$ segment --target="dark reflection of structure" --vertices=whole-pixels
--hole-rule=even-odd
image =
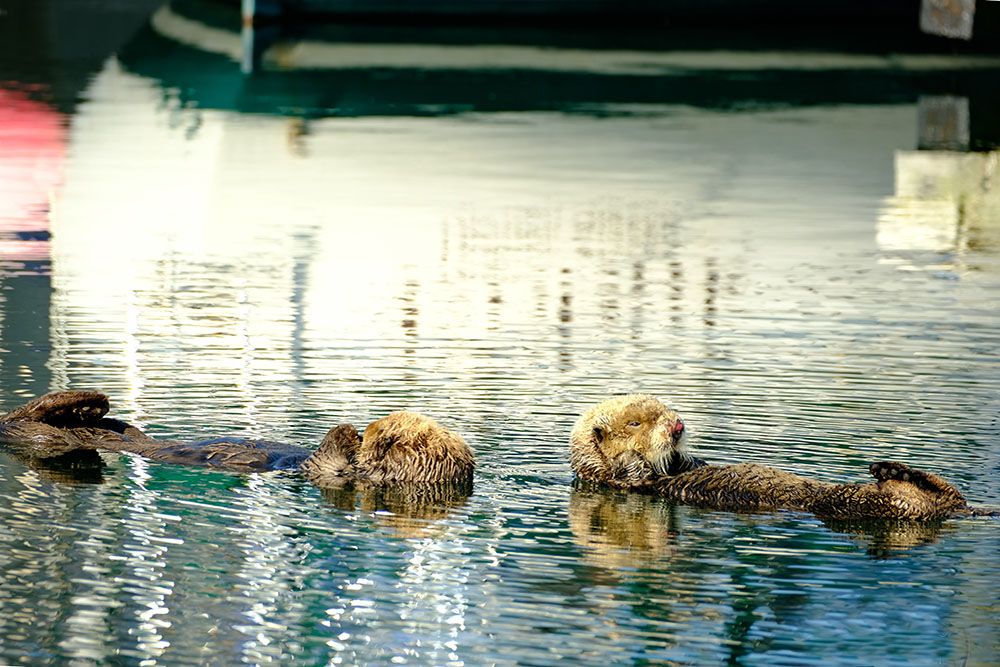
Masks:
[[[278,37],[254,38],[251,77],[241,71],[239,10],[204,0],[175,0],[119,54],[128,70],[161,80],[165,89],[179,89],[181,104],[192,102],[200,107],[307,117],[374,115],[434,115],[480,111],[557,110],[570,113],[607,114],[606,105],[678,104],[727,109],[784,105],[909,103],[925,92],[969,95],[975,89],[989,87],[997,72],[984,67],[949,70],[927,67],[900,68],[887,60],[885,66],[858,68],[849,61],[804,67],[789,60],[733,69],[710,59],[701,64],[652,62],[638,67],[623,63],[595,67],[604,51],[657,52],[668,45],[673,52],[708,53],[724,49],[754,53],[822,50],[882,55],[951,47],[881,30],[868,35],[857,31],[810,30],[807,35],[788,30],[729,33],[720,30],[636,29],[622,32],[596,29],[541,30],[505,25],[498,27],[313,24],[286,26]],[[526,50],[506,64],[501,54],[483,63],[459,67],[464,57],[453,50],[481,48],[481,44]],[[550,49],[563,50],[572,55],[549,67],[536,56]],[[418,47],[414,55],[390,52],[398,46]],[[577,58],[571,51],[586,49],[590,56]],[[908,32],[916,33],[916,15]]]
[[[717,265],[717,260],[713,257],[707,257],[705,261],[706,267],[706,284],[705,289],[706,295],[704,301],[704,324],[709,327],[715,326],[718,312],[718,304],[717,304],[719,289],[720,275]]]
[[[307,139],[311,133],[310,124],[306,119],[296,118],[289,121],[286,134],[289,150],[289,152],[298,157],[304,158],[309,156],[309,150],[307,144]]]
[[[560,271],[559,287],[560,291],[557,331],[559,335],[558,366],[560,372],[567,372],[572,369],[574,360],[573,349],[573,329],[572,324],[574,320],[572,269],[564,266]]]
[[[7,2],[0,6],[0,61],[6,65],[0,79],[8,86],[34,91],[31,95],[61,113],[71,112],[81,100],[80,92],[113,51],[135,32],[162,0],[137,0],[133,2],[111,3],[98,12],[74,0],[49,0],[45,2]],[[4,363],[0,370],[0,392],[5,396],[40,395],[51,388],[51,372],[47,366],[51,347],[50,334],[51,264],[48,259],[26,261],[8,257],[0,272],[0,346],[4,351]],[[12,240],[46,242],[48,210],[40,211],[38,229],[15,232]]]
[[[48,367],[50,348],[50,328],[51,268],[49,260],[41,262],[28,262],[13,271],[0,270],[0,311],[0,346],[5,352],[4,358],[6,362],[0,366],[0,382],[5,396],[38,396],[49,390],[51,385],[51,372]]]
[[[572,294],[568,292],[564,292],[560,297],[560,305],[558,317],[561,324],[570,324],[572,321]]]
[[[71,112],[83,98],[79,94],[112,53],[135,32],[155,9],[163,4],[163,0],[137,0],[103,3],[97,12],[93,5],[75,0],[40,0],[21,2],[4,2],[0,10],[0,61],[6,66],[0,79],[25,84],[38,84],[50,90],[48,97],[60,111]]]
[[[418,338],[418,320],[419,310],[416,304],[417,296],[419,292],[419,283],[412,279],[405,282],[403,295],[399,298],[402,304],[402,319],[400,325],[407,342],[404,353],[410,355],[415,354],[416,350],[415,346]]]
[[[371,485],[359,482],[347,482],[344,486],[336,488],[323,488],[322,493],[325,499],[339,509],[350,512],[357,511],[376,513],[377,520],[401,537],[421,537],[433,530],[434,523],[448,517],[451,512],[465,505],[473,490],[472,483],[426,485],[422,484],[394,484],[390,486]]]
[[[671,314],[670,317],[671,323],[675,326],[679,326],[682,320],[684,285],[685,280],[682,262],[676,256],[672,256],[669,261],[670,275],[670,294],[669,298],[672,303],[670,307]]]
[[[645,261],[640,259],[633,262],[632,267],[631,283],[629,299],[632,305],[630,338],[634,341],[640,340],[645,327],[645,314],[647,303],[646,289],[647,285],[646,278]]]
[[[487,283],[487,288],[490,295],[487,300],[488,304],[487,317],[487,331],[494,332],[500,330],[502,319],[502,306],[503,302],[502,289],[498,280],[489,280]]]
[[[918,102],[918,130],[917,149],[923,151],[989,152],[1000,148],[1000,118],[996,112],[1000,104],[1000,90],[993,88],[979,91],[972,97],[951,95],[922,95]]]

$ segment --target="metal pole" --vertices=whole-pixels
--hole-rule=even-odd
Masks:
[[[242,0],[242,23],[241,34],[242,48],[241,71],[245,74],[251,74],[254,70],[254,22],[256,11],[256,0]]]

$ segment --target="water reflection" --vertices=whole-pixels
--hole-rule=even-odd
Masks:
[[[465,505],[472,492],[472,484],[405,485],[390,487],[374,486],[358,483],[350,483],[341,488],[322,488],[322,496],[330,503],[339,509],[350,512],[356,510],[373,514],[377,522],[390,528],[396,536],[412,538],[432,534],[441,527],[439,522],[449,517],[452,511]]]
[[[72,485],[81,484],[101,484],[104,480],[103,472],[104,463],[99,454],[93,450],[47,459],[31,459],[21,460],[21,463],[29,467],[40,479],[50,483],[56,483]],[[18,458],[15,453],[0,447],[0,451],[14,459]]]
[[[836,563],[848,540],[821,530],[789,530],[789,517],[771,514],[739,516],[672,506],[654,498],[578,486],[570,500],[570,524],[575,542],[584,550],[584,561],[598,569],[581,577],[589,586],[633,593],[621,598],[632,605],[631,613],[666,630],[667,635],[654,642],[649,634],[644,653],[660,656],[695,656],[702,660],[761,660],[761,653],[780,664],[795,664],[803,659],[775,627],[797,627],[816,613],[817,596],[823,588],[836,589],[834,606],[856,604],[882,623],[881,603],[874,598],[852,593],[858,573],[841,570]],[[856,525],[830,524],[831,529],[848,534],[865,546],[873,559],[902,556],[907,548],[933,542],[941,526]],[[724,638],[709,651],[692,638],[707,636]],[[836,632],[824,635],[825,651],[839,643]],[[832,583],[842,576],[850,580],[841,587]],[[846,630],[856,638],[871,631]],[[615,617],[614,609],[605,609],[606,616]],[[707,562],[702,555],[713,554]]]
[[[26,86],[0,80],[0,292],[3,305],[0,323],[0,346],[15,353],[16,363],[0,365],[2,384],[18,396],[32,396],[44,393],[49,385],[46,350],[48,343],[48,304],[51,294],[49,247],[49,204],[53,191],[60,184],[67,138],[63,115],[41,99],[45,91],[41,86]]]
[[[588,560],[612,573],[619,573],[628,568],[654,565],[662,559],[669,559],[676,555],[676,536],[677,532],[676,507],[658,498],[642,494],[613,493],[603,489],[578,485],[571,493],[569,507],[569,524],[577,544],[583,548]]]
[[[973,134],[974,120],[968,98],[949,96],[924,96],[918,106],[918,150],[900,150],[895,153],[895,196],[888,198],[878,221],[877,241],[886,261],[906,270],[928,269],[952,277],[966,270],[982,270],[984,262],[993,263],[1000,244],[1000,182],[997,175],[1000,155],[996,144],[977,127],[978,134]]]

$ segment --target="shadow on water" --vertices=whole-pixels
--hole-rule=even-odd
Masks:
[[[434,523],[448,518],[451,512],[466,505],[473,492],[473,483],[425,485],[398,484],[393,486],[382,486],[346,481],[343,486],[321,488],[323,500],[343,512],[360,512],[375,516],[377,521],[402,539],[425,536],[434,531]],[[96,450],[84,450],[56,457],[41,459],[19,456],[0,445],[0,454],[15,460],[37,475],[39,480],[52,484],[76,485],[83,484],[102,484],[106,482],[105,472],[108,466]],[[291,477],[291,473],[274,476],[281,479]]]

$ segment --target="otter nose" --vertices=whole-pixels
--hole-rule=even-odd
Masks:
[[[681,420],[677,420],[674,425],[672,429],[672,434],[675,440],[679,439],[683,433],[685,428],[684,424]]]

